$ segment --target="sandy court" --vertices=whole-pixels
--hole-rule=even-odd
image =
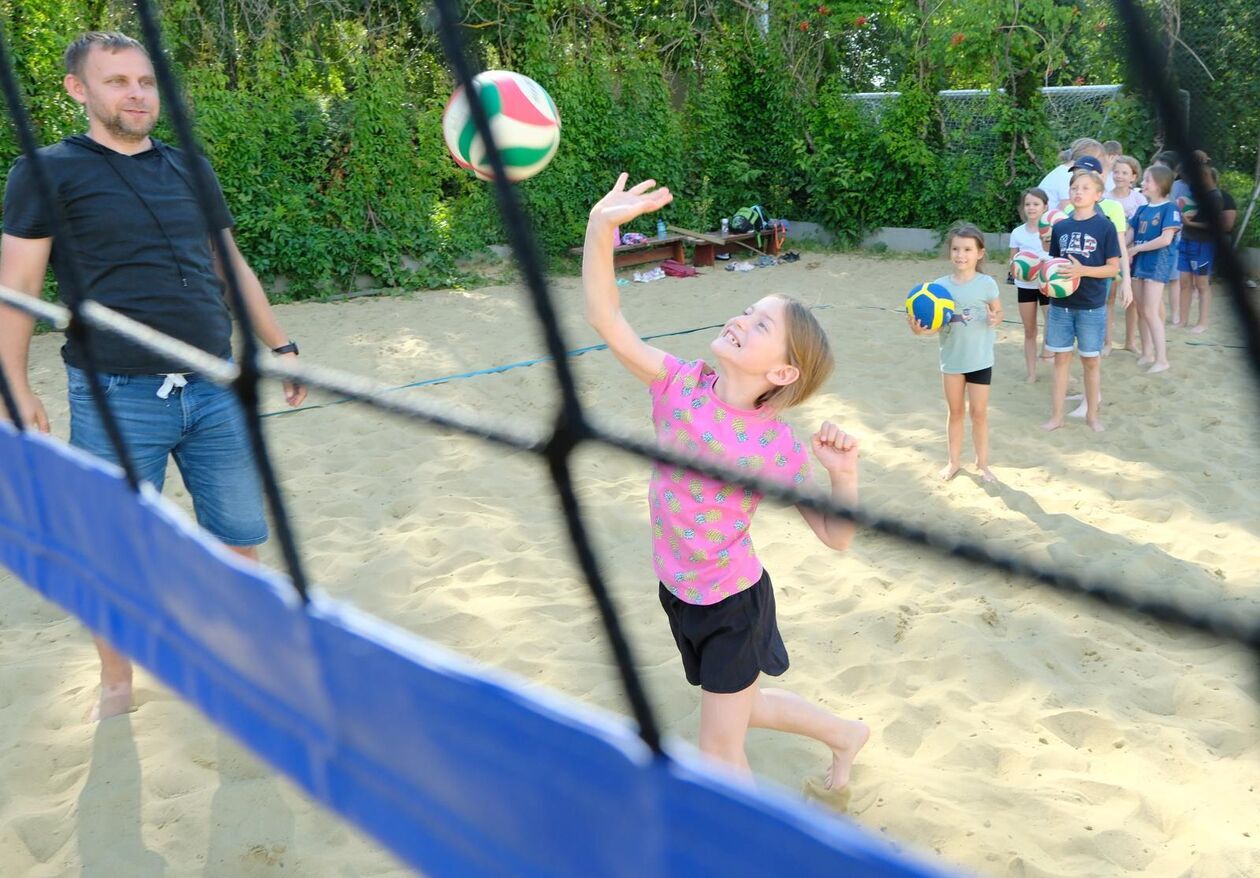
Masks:
[[[874,727],[846,796],[821,796],[823,749],[789,736],[754,731],[748,749],[757,774],[847,813],[857,824],[970,873],[988,876],[1246,876],[1260,874],[1260,726],[1256,666],[1243,651],[1056,596],[1032,584],[866,532],[842,555],[820,545],[796,512],[764,507],[753,537],[776,582],[780,623],[793,663],[782,684]],[[806,254],[800,262],[742,274],[707,270],[700,278],[622,287],[623,307],[640,334],[676,332],[721,322],[766,292],[783,291],[815,305],[837,352],[838,370],[818,396],[788,416],[800,433],[832,418],[863,441],[862,501],[873,509],[1033,559],[1131,583],[1135,588],[1260,614],[1260,412],[1223,296],[1206,336],[1170,333],[1171,372],[1145,377],[1128,354],[1114,353],[1103,365],[1105,435],[1092,435],[1079,420],[1050,435],[1037,428],[1049,413],[1049,373],[1026,386],[1014,289],[1005,285],[991,408],[993,468],[1001,484],[982,485],[972,467],[948,484],[933,477],[945,460],[944,411],[934,340],[914,339],[894,309],[909,286],[947,272],[946,262]],[[267,418],[267,428],[311,576],[326,592],[479,660],[589,703],[624,713],[622,694],[539,460],[348,404]],[[137,712],[94,728],[83,721],[92,703],[96,657],[83,628],[7,575],[0,579],[0,856],[7,876],[366,876],[410,874],[372,842],[311,804],[142,672]],[[277,308],[305,358],[395,385],[540,357],[546,351],[519,286]],[[650,572],[645,463],[601,448],[585,448],[575,461],[581,502],[652,697],[668,733],[695,740],[699,697],[685,682]],[[554,368],[547,364],[406,391],[497,417],[505,427],[542,433],[555,415]],[[582,397],[604,424],[647,438],[647,393],[604,351],[571,359]],[[57,335],[34,340],[31,377],[62,437],[68,428]],[[570,348],[599,341],[581,320],[578,279],[556,278],[553,289]],[[712,329],[657,341],[682,357],[705,355]],[[168,493],[187,503],[173,468]],[[282,410],[278,391],[269,390],[265,411]]]

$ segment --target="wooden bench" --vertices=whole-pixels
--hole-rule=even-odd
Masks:
[[[651,262],[673,259],[681,263],[685,261],[684,241],[692,240],[681,236],[672,235],[664,238],[652,237],[642,244],[625,244],[614,248],[614,269]],[[580,256],[584,247],[574,247],[569,251]]]
[[[781,231],[777,237],[775,228],[768,227],[760,232],[730,233],[723,237],[719,232],[710,233],[709,237],[723,240],[721,244],[713,242],[694,239],[693,265],[697,267],[706,267],[715,265],[715,257],[719,254],[738,254],[751,252],[740,241],[770,256],[777,256],[780,251]],[[761,238],[761,244],[756,243],[759,233]]]

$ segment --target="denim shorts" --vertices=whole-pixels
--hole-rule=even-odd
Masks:
[[[265,543],[268,533],[260,487],[242,413],[233,393],[197,375],[186,375],[187,386],[172,389],[164,400],[157,395],[166,378],[161,375],[126,375],[99,373],[108,406],[119,424],[125,448],[140,478],[162,491],[169,457],[173,455],[191,497],[199,525],[228,546],[250,546]],[[115,465],[119,462],[95,405],[86,372],[67,365],[71,444]]]
[[[1074,344],[1079,355],[1084,358],[1101,356],[1109,310],[1105,305],[1091,309],[1075,309],[1051,304],[1047,314],[1044,343],[1047,350],[1056,353],[1071,353]]]
[[[1211,275],[1215,252],[1215,243],[1210,241],[1195,241],[1182,238],[1178,260],[1178,267],[1181,272],[1199,275]]]

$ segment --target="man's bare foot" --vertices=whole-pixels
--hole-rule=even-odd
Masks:
[[[1086,420],[1088,425],[1094,432],[1100,433],[1105,431],[1105,428],[1098,418],[1094,418]]]
[[[997,481],[996,477],[988,466],[976,464],[982,481],[986,483],[994,483]]]
[[[840,719],[835,738],[828,742],[833,754],[833,762],[827,774],[824,785],[826,789],[836,791],[844,789],[849,783],[852,766],[858,753],[868,740],[870,735],[870,728],[864,722]]]
[[[957,475],[961,468],[958,464],[948,463],[943,467],[942,467],[938,474],[941,479],[945,481],[949,481]]]
[[[134,708],[132,683],[128,681],[123,683],[111,684],[102,684],[99,701],[92,709],[89,715],[89,722],[97,722],[130,712]]]
[[[1188,328],[1188,332],[1196,334],[1200,334],[1206,331],[1207,327],[1205,324],[1196,324],[1195,326]]]
[[[1048,432],[1056,430],[1063,426],[1063,422],[1062,418],[1052,418],[1041,425],[1042,429]]]
[[[1162,363],[1156,362],[1147,370],[1146,374],[1155,374],[1166,371],[1170,368],[1170,364],[1166,362]]]

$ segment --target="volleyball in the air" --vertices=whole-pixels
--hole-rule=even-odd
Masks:
[[[947,323],[953,315],[955,302],[951,293],[943,286],[933,283],[926,283],[917,286],[910,291],[905,302],[905,307],[918,323],[931,330],[939,329]]]
[[[1056,223],[1068,218],[1068,215],[1062,211],[1053,208],[1045,212],[1039,220],[1039,231],[1044,236],[1049,234]]]
[[[1013,257],[1010,265],[1012,277],[1019,282],[1033,282],[1042,261],[1042,257],[1032,251],[1020,250]]]
[[[1079,283],[1079,277],[1067,277],[1062,274],[1062,269],[1072,264],[1070,260],[1062,258],[1051,258],[1043,261],[1037,273],[1036,279],[1043,294],[1051,298],[1065,298],[1073,294],[1077,290]]]
[[[561,123],[558,111],[550,96],[538,83],[528,77],[510,71],[492,70],[477,75],[473,81],[488,119],[493,138],[502,158],[507,178],[514,183],[527,179],[542,171],[553,157],[559,144]],[[493,180],[493,171],[487,156],[485,143],[475,127],[465,91],[461,85],[452,95],[443,113],[443,131],[446,144],[457,164],[472,171],[483,180]]]

